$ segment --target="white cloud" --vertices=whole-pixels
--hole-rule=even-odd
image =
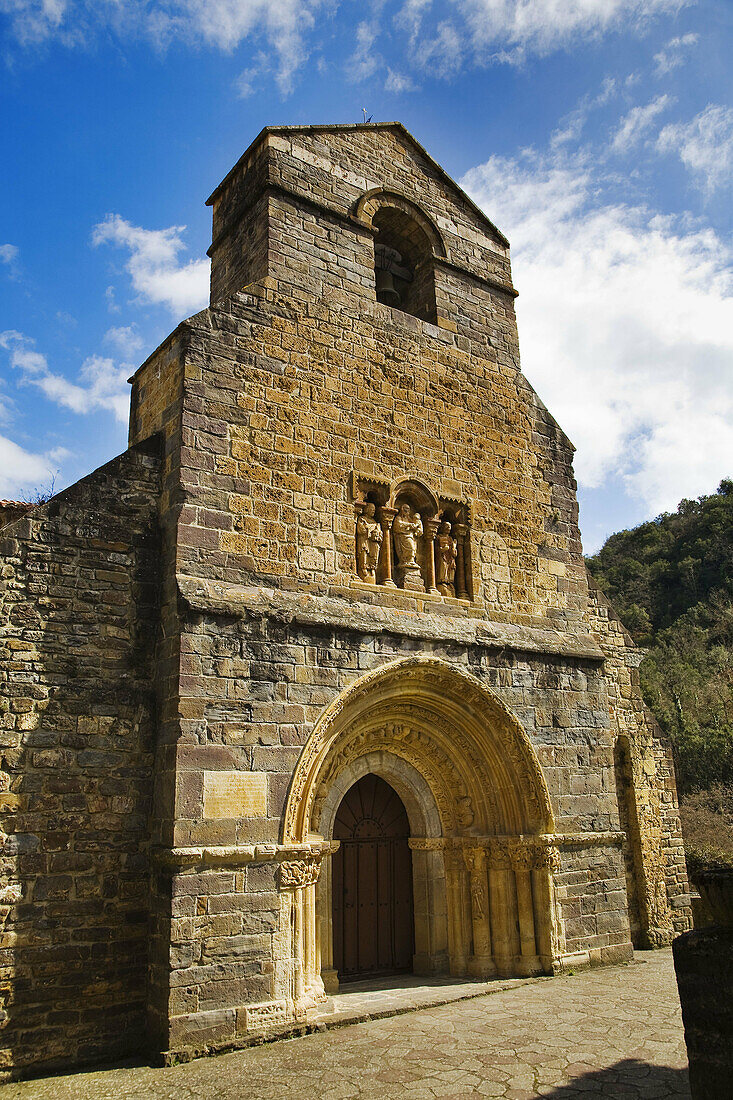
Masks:
[[[580,101],[577,107],[561,120],[558,127],[551,136],[551,146],[555,148],[578,140],[592,111],[600,107],[604,106],[618,94],[618,82],[615,78],[605,77],[602,83],[600,92],[595,95],[586,95]]]
[[[11,266],[15,263],[19,254],[19,248],[11,244],[8,243],[0,245],[0,262],[4,263]]]
[[[19,277],[18,268],[18,263],[19,251],[18,247],[9,243],[0,245],[0,262],[6,266],[8,275],[10,279],[15,280]]]
[[[277,60],[277,82],[284,95],[292,89],[293,77],[306,58],[305,35],[314,27],[314,14],[323,0],[156,0],[0,0],[0,13],[8,15],[14,35],[22,45],[30,46],[55,38],[67,45],[85,44],[101,31],[111,31],[119,37],[144,36],[159,49],[166,49],[173,40],[181,40],[196,47],[207,46],[231,53],[245,40],[264,40]]]
[[[385,81],[385,90],[391,92],[398,94],[417,90],[417,86],[411,78],[401,73],[388,68],[387,77]]]
[[[111,313],[117,313],[121,312],[121,308],[116,303],[116,294],[114,286],[111,285],[106,288],[105,295],[108,311]]]
[[[267,56],[264,52],[260,51],[255,59],[253,64],[244,69],[235,80],[234,85],[240,98],[246,98],[254,94],[257,89],[259,79],[264,75],[270,71]]]
[[[464,60],[464,50],[461,36],[455,25],[448,21],[443,21],[438,24],[434,35],[420,39],[416,39],[411,50],[411,60],[420,69],[443,78],[449,78],[460,70]]]
[[[620,476],[628,491],[654,512],[675,508],[679,498],[711,491],[730,471],[733,452],[733,250],[712,230],[685,218],[675,221],[638,206],[604,203],[598,197],[604,184],[588,158],[542,155],[529,151],[516,159],[493,158],[468,173],[461,182],[512,240],[523,370],[577,446],[576,463],[577,478],[584,488],[600,487],[609,477]]]
[[[596,38],[609,31],[639,29],[653,16],[677,12],[689,0],[541,0],[453,0],[464,15],[469,29],[474,50],[485,55],[482,60],[489,60],[498,54],[500,60],[521,61],[528,52],[542,55],[567,46],[579,39]]]
[[[0,433],[0,499],[28,499],[35,490],[41,491],[52,482],[61,462],[70,455],[64,448],[58,448],[45,453],[37,453],[29,452],[9,438]]]
[[[646,135],[658,116],[674,103],[674,99],[666,94],[657,97],[645,106],[637,106],[632,108],[621,121],[620,125],[613,138],[612,145],[614,152],[624,154],[636,145]]]
[[[198,311],[208,303],[210,264],[208,259],[192,260],[182,265],[178,261],[178,255],[185,247],[181,238],[186,226],[173,226],[160,230],[150,230],[135,226],[118,215],[111,215],[93,228],[92,244],[112,243],[127,248],[131,256],[126,265],[134,288],[145,303],[166,305],[176,317]]]
[[[687,33],[687,34],[670,39],[659,53],[654,55],[655,71],[658,76],[665,75],[684,63],[684,51],[695,45],[699,39],[699,35],[695,33]]]
[[[134,325],[112,327],[105,333],[104,340],[116,346],[125,359],[133,359],[143,346],[144,342]]]
[[[9,330],[0,333],[0,346],[9,352],[11,366],[20,372],[22,383],[37,386],[49,400],[78,414],[86,414],[97,409],[104,409],[112,412],[120,423],[126,423],[128,418],[129,392],[126,380],[130,372],[129,364],[116,365],[112,359],[98,356],[87,357],[80,370],[78,383],[74,383],[50,370],[46,356],[36,351],[32,340],[17,331]]]
[[[346,64],[346,69],[350,80],[357,82],[363,81],[372,75],[381,64],[381,57],[373,52],[373,47],[378,37],[378,25],[364,21],[358,24],[356,34],[356,48]]]
[[[11,27],[18,40],[24,45],[31,45],[43,41],[63,28],[69,5],[66,0],[0,0],[0,13],[9,16]]]
[[[271,67],[281,92],[287,95],[314,42],[323,43],[317,16],[323,8],[348,10],[343,0],[0,0],[0,13],[7,15],[16,40],[29,47],[50,39],[70,45],[88,44],[101,33],[113,33],[119,38],[146,38],[156,49],[165,50],[175,40],[196,48],[211,48],[231,53],[245,43],[261,47],[273,61]],[[408,34],[407,60],[436,76],[449,77],[460,69],[469,55],[481,66],[493,61],[519,63],[529,54],[545,54],[613,31],[638,32],[654,17],[675,13],[694,0],[444,0],[394,0],[396,28]],[[357,45],[355,79],[365,79],[384,63],[363,43]],[[386,0],[373,0],[363,7],[362,38],[385,7]],[[252,81],[247,67],[238,81],[240,94],[248,96]],[[671,42],[666,48],[672,58],[677,48]]]
[[[708,195],[733,181],[733,108],[710,104],[688,123],[673,123],[664,127],[658,137],[657,146],[660,152],[676,153],[690,172],[697,186]]]

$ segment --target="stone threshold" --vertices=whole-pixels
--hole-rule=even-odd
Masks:
[[[263,1044],[294,1039],[330,1030],[492,995],[527,985],[551,981],[596,969],[585,964],[574,969],[564,969],[557,974],[484,980],[443,977],[425,978],[407,974],[371,981],[351,983],[342,987],[342,991],[329,997],[326,1002],[309,1010],[305,1019],[252,1032],[224,1044],[164,1052],[156,1058],[157,1063],[167,1067],[205,1056],[220,1055]],[[619,963],[600,964],[604,970],[622,966],[643,964],[645,960],[634,957]]]
[[[405,974],[342,984],[339,993],[330,996],[326,1006],[318,1006],[308,1012],[308,1022],[323,1030],[371,1020],[376,1020],[493,994],[516,988],[522,985],[553,979],[551,975],[541,975],[534,977],[494,978],[488,980],[446,977],[429,978]]]

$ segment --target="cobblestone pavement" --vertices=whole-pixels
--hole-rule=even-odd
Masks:
[[[684,1040],[670,950],[638,954],[636,963],[531,983],[478,998],[355,1025],[165,1069],[131,1066],[6,1085],[0,1091],[0,1100],[254,1100],[307,1097],[319,1100],[346,1100],[351,1097],[461,1100],[470,1096],[524,1098],[648,1098],[689,1097]]]

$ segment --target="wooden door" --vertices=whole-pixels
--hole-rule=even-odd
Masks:
[[[342,843],[332,859],[334,966],[342,980],[362,976],[411,971],[414,947],[411,852],[408,845],[409,825],[404,805],[392,787],[372,773],[356,783],[346,794],[335,817],[334,838]]]

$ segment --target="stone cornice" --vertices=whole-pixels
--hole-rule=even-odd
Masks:
[[[290,592],[260,587],[248,587],[178,574],[177,581],[181,599],[192,611],[212,615],[265,618],[287,623],[293,622],[307,626],[324,626],[373,634],[395,634],[427,640],[453,641],[466,646],[478,646],[596,661],[602,661],[605,656],[593,637],[587,634],[578,634],[547,628],[499,622],[457,614],[451,617],[431,612],[427,607],[421,611],[367,603],[356,598],[320,595],[306,592]]]
[[[338,850],[341,842],[315,839],[303,845],[281,844],[191,846],[174,848],[154,847],[150,855],[154,864],[173,873],[180,873],[220,869],[237,869],[252,863],[282,863],[317,862]],[[520,850],[529,849],[619,847],[623,844],[624,834],[620,832],[573,832],[530,835],[508,835],[445,837],[411,837],[408,842],[411,849],[418,851],[437,851],[470,848],[487,848],[508,843]]]
[[[316,841],[301,845],[266,844],[244,845],[193,846],[168,848],[164,847],[154,847],[151,852],[152,861],[159,866],[178,873],[203,869],[239,868],[250,863],[277,862],[318,859],[337,850],[340,842]]]
[[[588,848],[593,847],[620,847],[624,841],[623,832],[605,831],[579,831],[566,833],[522,834],[499,834],[487,836],[439,837],[410,837],[408,843],[412,850],[440,850],[453,847],[490,847],[493,843],[510,842],[520,845],[563,848],[572,847]]]

